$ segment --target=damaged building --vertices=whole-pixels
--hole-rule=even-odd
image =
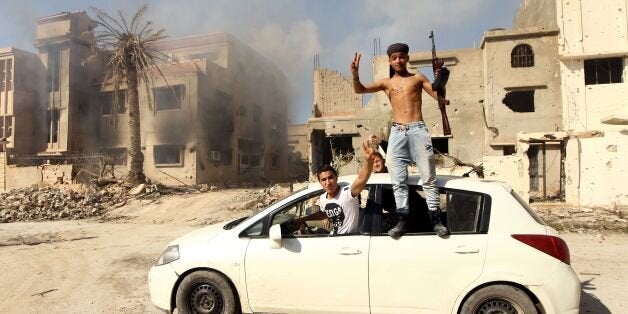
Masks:
[[[625,123],[628,110],[625,94],[628,85],[625,81],[628,50],[628,36],[625,0],[612,0],[610,17],[604,17],[606,9],[584,1],[540,0],[525,0],[520,6],[512,29],[494,29],[484,32],[480,47],[437,51],[451,71],[447,94],[450,104],[447,109],[453,135],[444,135],[440,114],[435,99],[423,96],[423,117],[430,131],[435,149],[442,154],[437,157],[437,174],[462,175],[481,165],[485,177],[509,182],[518,193],[531,200],[558,199],[575,205],[600,206],[628,204],[628,194],[618,183],[628,170],[625,150],[628,143]],[[340,173],[355,173],[359,166],[358,160],[361,137],[372,133],[387,138],[391,116],[390,101],[383,91],[375,94],[364,108],[360,95],[354,95],[351,78],[315,65],[313,114],[308,121],[311,172],[322,164],[331,162],[340,167]],[[431,73],[431,52],[410,51],[409,72]],[[373,55],[373,80],[387,78],[390,72],[387,55]]]
[[[212,33],[160,41],[156,48],[177,62],[159,64],[166,80],[156,79],[150,91],[155,111],[149,110],[149,97],[142,85],[139,89],[141,120],[141,146],[144,157],[144,172],[151,181],[174,185],[225,182],[280,181],[286,177],[288,153],[286,77],[274,64],[227,33]],[[114,96],[112,81],[105,81],[107,51],[98,51],[95,58],[92,45],[94,23],[84,11],[62,13],[37,19],[36,53],[10,48],[0,48],[0,124],[2,141],[0,190],[42,183],[42,171],[53,166],[52,181],[71,181],[80,169],[111,164],[111,173],[123,178],[127,168],[128,118],[125,86]],[[57,178],[60,166],[62,178]]]

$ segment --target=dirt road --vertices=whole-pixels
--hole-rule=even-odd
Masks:
[[[1,275],[0,313],[158,313],[150,303],[147,284],[147,272],[151,265],[169,241],[189,231],[197,228],[200,222],[216,220],[220,217],[233,218],[247,214],[238,209],[224,209],[225,199],[217,200],[215,204],[207,204],[205,195],[163,200],[158,204],[143,206],[138,210],[136,204],[111,214],[113,221],[102,223],[95,221],[68,221],[0,224],[0,271]],[[624,289],[628,281],[628,235],[618,234],[601,236],[594,234],[564,234],[564,238],[571,248],[572,264],[583,284],[581,313],[628,313],[628,289]],[[223,204],[223,210],[211,210],[218,204]],[[195,205],[201,200],[202,206]]]

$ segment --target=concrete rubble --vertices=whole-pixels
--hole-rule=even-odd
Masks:
[[[100,187],[93,186],[73,189],[67,187],[59,188],[55,187],[39,188],[23,188],[0,194],[0,223],[52,220],[73,220],[94,217],[102,217],[110,209],[123,206],[129,201],[134,199],[147,200],[155,200],[166,195],[180,195],[194,193],[210,193],[218,191],[226,187],[210,186],[205,184],[192,186],[171,186],[144,184],[136,186],[129,186],[123,183],[118,183]],[[271,187],[253,189],[247,194],[233,200],[234,210],[242,208],[264,207],[289,193],[289,188],[276,185]]]

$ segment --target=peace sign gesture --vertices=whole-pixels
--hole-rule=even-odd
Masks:
[[[358,78],[359,76],[359,64],[361,56],[362,55],[356,52],[354,56],[354,58],[350,66],[350,69],[354,79]]]

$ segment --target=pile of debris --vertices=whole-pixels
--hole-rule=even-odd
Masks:
[[[133,187],[123,183],[116,183],[103,186],[91,185],[78,188],[65,187],[29,188],[16,189],[5,193],[0,194],[0,223],[6,223],[20,221],[63,220],[70,220],[101,216],[109,209],[123,206],[131,199],[156,199],[164,195],[198,193],[217,190],[217,187],[205,185],[177,187],[143,184]]]
[[[151,203],[166,195],[179,195],[203,193],[218,191],[226,187],[205,184],[189,186],[167,186],[159,184],[143,184],[132,186],[122,182],[106,182],[108,183],[74,186],[67,186],[40,188],[23,188],[0,194],[0,223],[52,220],[73,220],[94,217],[101,217],[106,214],[108,210],[124,206],[131,200],[139,200]],[[291,187],[275,185],[267,188],[252,189],[249,194],[233,201],[234,209],[254,209],[267,206],[282,197],[290,193]]]
[[[576,207],[560,203],[555,203],[549,202],[547,203],[532,203],[531,205],[535,210],[543,219],[547,223],[558,231],[575,232],[579,233],[593,231],[606,231],[628,233],[628,207],[616,206],[611,208],[591,207]]]

